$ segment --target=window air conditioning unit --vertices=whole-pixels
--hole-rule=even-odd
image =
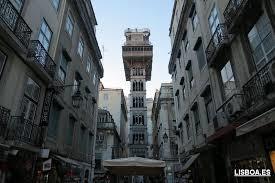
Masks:
[[[231,100],[226,104],[225,109],[226,113],[228,117],[234,117],[238,115],[239,113],[243,111],[243,105],[242,96],[240,95],[237,95],[233,96]]]
[[[216,130],[222,127],[227,125],[228,124],[228,120],[226,114],[224,112],[220,111],[218,112],[217,112],[216,116],[215,116],[213,121],[215,130]]]

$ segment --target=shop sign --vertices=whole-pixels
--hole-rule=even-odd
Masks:
[[[43,162],[43,171],[47,171],[51,170],[52,159],[48,159],[47,161]]]

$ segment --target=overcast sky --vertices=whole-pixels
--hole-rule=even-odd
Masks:
[[[102,80],[105,88],[123,88],[126,96],[128,96],[130,88],[130,83],[126,82],[123,64],[121,47],[125,40],[124,31],[127,28],[149,28],[151,31],[150,41],[152,42],[154,49],[153,54],[152,76],[151,81],[147,82],[147,97],[153,98],[155,90],[160,88],[160,84],[163,82],[171,82],[171,77],[168,72],[169,53],[171,49],[169,35],[169,28],[173,5],[173,0],[92,0],[92,2],[98,24],[97,29],[97,38],[103,57],[104,77]]]

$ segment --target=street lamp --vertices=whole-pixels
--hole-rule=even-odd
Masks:
[[[166,132],[165,132],[163,136],[163,139],[166,144],[168,141],[168,136]]]
[[[80,89],[80,83],[78,86],[78,90],[76,91],[72,97],[72,105],[73,107],[79,109],[83,102],[83,97],[82,96],[79,87]]]

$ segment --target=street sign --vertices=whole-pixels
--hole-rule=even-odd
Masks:
[[[48,159],[47,161],[43,162],[43,171],[46,171],[51,170],[52,159]]]

